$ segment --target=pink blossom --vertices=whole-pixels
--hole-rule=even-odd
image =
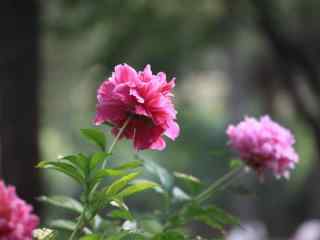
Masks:
[[[165,148],[166,144],[163,138],[163,134],[173,140],[175,140],[179,134],[180,130],[176,120],[176,113],[172,100],[173,95],[172,90],[175,85],[175,79],[167,82],[165,73],[161,72],[155,75],[152,73],[150,65],[146,66],[143,71],[138,72],[126,63],[122,65],[117,65],[111,77],[102,83],[98,90],[97,97],[98,101],[96,115],[94,122],[98,125],[105,123],[109,123],[113,125],[112,133],[116,135],[128,118],[132,118],[131,119],[122,136],[133,140],[135,149],[140,150],[146,149],[161,150]]]
[[[231,147],[239,153],[240,157],[248,166],[256,171],[260,175],[267,170],[271,170],[277,177],[284,177],[288,178],[290,174],[290,170],[293,169],[298,160],[298,156],[293,147],[295,141],[294,137],[288,129],[284,128],[270,119],[268,116],[262,116],[259,121],[253,118],[247,117],[236,126],[230,125],[227,130],[227,134],[229,138]]]
[[[37,227],[39,223],[39,219],[36,215],[32,214],[32,206],[28,205],[26,202],[19,198],[16,194],[15,188],[11,186],[6,187],[2,180],[0,182],[0,240],[32,240],[32,231]]]

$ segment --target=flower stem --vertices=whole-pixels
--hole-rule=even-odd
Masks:
[[[226,174],[216,181],[211,184],[208,188],[198,195],[195,199],[198,203],[205,201],[213,195],[219,188],[224,187],[225,184],[230,184],[230,182],[234,180],[242,171],[243,170],[243,166],[242,166],[232,170]]]
[[[111,154],[113,150],[113,149],[123,133],[125,129],[128,125],[130,121],[132,118],[133,117],[128,117],[126,121],[125,121],[123,125],[119,130],[119,131],[116,136],[114,140],[110,146],[107,152],[107,153]],[[105,160],[102,165],[102,169],[104,169],[106,166],[107,161]]]
[[[70,237],[69,240],[73,240],[76,239],[77,236],[79,232],[81,232],[83,227],[84,227],[85,224],[83,223],[84,221],[85,209],[80,216],[75,228]]]
[[[85,213],[86,209],[85,207],[79,218],[77,222],[76,226],[69,239],[70,240],[75,240],[79,232],[81,232],[84,227],[85,229],[86,224],[85,223]],[[125,129],[128,125],[132,117],[128,117],[128,119],[124,122],[123,126],[119,129],[119,131],[116,136],[114,140],[110,146],[107,152],[107,153],[111,154],[116,144],[119,140]],[[86,205],[90,203],[87,202],[90,198],[90,195],[97,191],[99,184],[98,182],[93,188],[89,194],[86,189],[85,191],[86,199]],[[105,159],[104,161],[101,168],[102,169],[104,169],[106,166],[107,162]]]

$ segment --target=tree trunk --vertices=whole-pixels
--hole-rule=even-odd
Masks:
[[[18,193],[21,197],[31,204],[36,205],[35,197],[39,196],[41,187],[39,178],[39,174],[35,167],[38,160],[38,103],[39,75],[39,9],[38,2],[34,0],[21,1],[17,0],[1,0],[0,5],[0,14],[1,18],[0,25],[1,32],[0,45],[0,114],[1,118],[0,131],[0,145],[1,177],[6,183],[15,185]]]

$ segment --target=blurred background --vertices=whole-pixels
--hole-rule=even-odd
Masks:
[[[230,154],[226,150],[225,127],[231,123],[235,123],[247,115],[257,116],[267,114],[284,125],[291,128],[297,139],[296,146],[302,160],[288,181],[269,180],[261,183],[251,174],[242,180],[254,194],[247,196],[236,196],[228,192],[219,201],[222,206],[239,215],[244,222],[261,221],[269,233],[270,239],[278,237],[287,238],[305,221],[320,218],[320,189],[318,185],[320,177],[320,44],[320,0],[198,0],[55,0],[35,1],[2,0],[0,4],[1,33],[0,42],[0,154],[0,176],[8,183],[16,185],[19,195],[34,205],[45,221],[49,217],[53,217],[58,213],[36,202],[34,197],[44,194],[78,194],[79,190],[71,180],[49,172],[38,171],[34,167],[39,160],[53,160],[60,154],[70,154],[88,148],[81,138],[78,129],[91,126],[95,110],[97,86],[111,73],[114,65],[125,62],[139,69],[150,62],[154,72],[165,71],[169,77],[177,77],[176,98],[178,120],[182,130],[181,135],[175,143],[170,142],[164,152],[143,152],[142,156],[155,160],[170,169],[195,175],[207,183],[219,177],[227,170]],[[117,148],[115,159],[124,161],[131,158],[131,144],[123,141]],[[133,204],[142,209],[151,202],[140,207],[137,197]]]

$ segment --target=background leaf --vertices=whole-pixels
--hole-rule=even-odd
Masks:
[[[83,211],[83,208],[82,204],[78,201],[72,198],[65,196],[54,196],[50,197],[42,196],[38,198],[39,200],[39,201],[47,203],[52,205],[55,206],[70,210],[75,212],[80,213]]]
[[[141,192],[146,190],[155,188],[159,186],[158,184],[150,181],[142,180],[141,180],[129,186],[122,191],[118,194],[117,193],[117,197],[121,198],[125,198],[136,193]]]
[[[88,140],[94,143],[103,151],[105,150],[106,146],[106,141],[105,134],[101,131],[99,129],[93,128],[90,128],[86,129],[82,129],[80,130],[83,136]]]
[[[147,160],[144,161],[144,166],[147,172],[151,174],[152,176],[156,178],[156,179],[166,191],[170,192],[173,187],[174,181],[174,179],[172,175],[164,168],[158,164],[152,161],[149,160],[145,161]]]

